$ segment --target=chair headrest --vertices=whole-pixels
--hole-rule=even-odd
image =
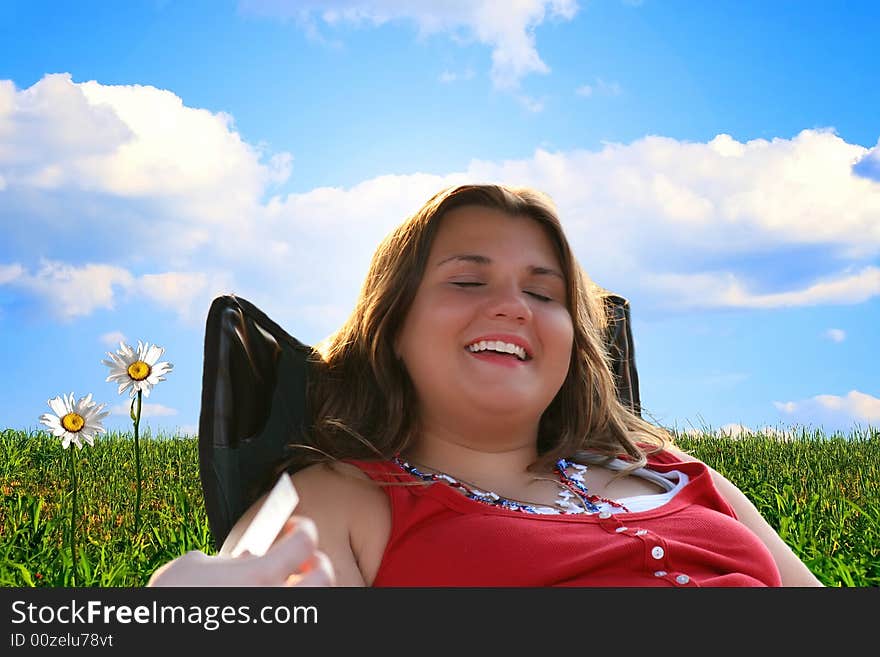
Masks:
[[[307,419],[306,392],[310,347],[293,337],[250,302],[234,295],[223,295],[212,301],[206,324],[199,435],[200,475],[209,523],[218,549],[238,518],[272,483],[279,463],[287,456],[290,442],[302,442]]]

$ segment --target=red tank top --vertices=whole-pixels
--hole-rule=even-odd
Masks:
[[[382,486],[390,500],[392,515],[391,533],[373,584],[378,587],[503,587],[592,586],[609,587],[634,586],[781,586],[780,574],[770,552],[758,537],[737,519],[734,512],[715,487],[707,467],[701,462],[682,461],[666,451],[649,456],[649,467],[660,472],[679,470],[687,474],[690,481],[666,504],[644,512],[586,515],[541,515],[508,510],[472,500],[443,483],[411,486]],[[349,461],[375,480],[393,482],[420,481],[391,462]]]

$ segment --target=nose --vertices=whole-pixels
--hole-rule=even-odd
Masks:
[[[486,306],[487,312],[492,318],[502,317],[506,317],[524,321],[532,317],[532,311],[518,286],[514,285],[499,286],[495,290],[490,293]]]

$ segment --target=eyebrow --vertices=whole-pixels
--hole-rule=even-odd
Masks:
[[[486,256],[475,254],[456,254],[444,259],[437,264],[437,267],[449,262],[456,261],[461,261],[470,262],[478,265],[485,266],[492,264],[492,259]],[[561,273],[555,269],[534,265],[530,265],[527,269],[531,275],[548,275],[558,277],[564,281],[565,279]]]

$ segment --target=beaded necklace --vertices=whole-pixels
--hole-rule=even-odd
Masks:
[[[557,461],[554,470],[559,476],[559,482],[565,489],[558,494],[556,503],[559,508],[525,502],[503,497],[491,491],[483,491],[472,485],[441,472],[424,472],[402,459],[398,454],[391,459],[396,465],[408,473],[425,481],[442,482],[463,493],[467,498],[491,505],[511,510],[535,514],[592,514],[602,511],[602,507],[606,505],[628,511],[625,506],[612,500],[589,493],[583,478],[583,474],[588,466],[561,459]],[[573,468],[577,471],[571,476],[565,471],[569,468]]]

